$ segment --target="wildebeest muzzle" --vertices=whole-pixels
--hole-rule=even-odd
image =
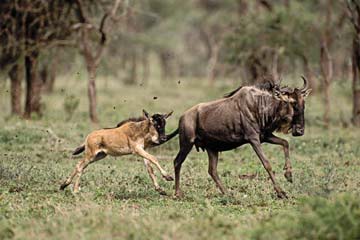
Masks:
[[[304,135],[304,127],[302,125],[298,124],[294,124],[292,127],[292,135],[295,136],[300,136]]]

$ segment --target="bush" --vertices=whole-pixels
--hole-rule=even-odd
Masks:
[[[252,235],[252,239],[338,239],[360,239],[360,207],[359,198],[353,195],[342,195],[332,199],[318,198],[313,198],[305,200],[299,207],[298,211],[294,211],[284,212],[271,217],[261,222]]]

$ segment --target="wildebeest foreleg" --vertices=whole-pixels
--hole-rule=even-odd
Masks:
[[[226,193],[226,189],[224,188],[220,179],[217,172],[218,157],[218,153],[217,151],[213,151],[209,149],[206,149],[208,156],[209,163],[208,170],[209,175],[210,175],[222,193],[224,194]]]
[[[168,181],[173,181],[173,177],[168,174],[160,165],[157,160],[154,156],[146,152],[143,148],[139,147],[138,146],[135,150],[137,154],[144,158],[148,160],[152,163],[157,167],[164,178]]]
[[[292,183],[293,182],[292,177],[292,169],[289,154],[289,145],[287,140],[280,138],[274,135],[269,135],[271,136],[266,137],[264,141],[269,143],[283,146],[284,153],[285,155],[285,163],[284,167],[285,173],[284,175],[287,180]]]
[[[264,167],[268,173],[273,184],[273,185],[278,197],[281,198],[287,198],[286,194],[280,187],[276,182],[275,179],[274,173],[272,172],[272,168],[270,164],[270,163],[265,156],[261,147],[261,144],[259,140],[254,140],[250,142],[254,150],[261,161]]]
[[[166,192],[160,188],[160,187],[157,182],[156,177],[154,173],[153,169],[150,164],[150,161],[145,158],[144,159],[143,158],[144,162],[144,163],[148,173],[151,179],[156,191],[157,191],[162,195],[166,195]]]

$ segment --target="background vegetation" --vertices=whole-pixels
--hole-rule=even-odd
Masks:
[[[359,85],[357,45],[359,10],[357,1],[227,1],[207,0],[185,1],[170,0],[114,1],[50,1],[50,5],[41,1],[8,1],[0,3],[0,126],[0,239],[126,238],[131,239],[283,239],[356,239],[360,237],[359,174],[360,156],[358,117]],[[70,153],[91,130],[101,127],[111,127],[124,118],[140,115],[143,108],[152,113],[176,110],[167,125],[167,133],[176,128],[179,117],[188,108],[200,102],[213,100],[242,84],[253,84],[266,73],[283,79],[283,83],[292,86],[301,85],[300,75],[305,75],[311,82],[313,91],[306,103],[306,132],[304,137],[282,136],[289,140],[294,177],[293,185],[285,181],[282,168],[284,159],[281,147],[265,145],[265,152],[271,161],[278,180],[290,196],[289,200],[277,200],[267,175],[253,151],[247,146],[220,155],[219,174],[231,195],[222,196],[208,175],[206,154],[193,151],[184,164],[181,183],[185,198],[173,199],[173,183],[163,181],[157,172],[160,184],[169,196],[159,196],[153,188],[141,159],[135,157],[107,158],[89,167],[82,179],[81,194],[73,195],[70,189],[63,192],[58,190],[60,184],[68,175],[78,159],[71,158]],[[178,150],[177,138],[162,146],[151,150],[167,171],[172,172],[172,162]]]

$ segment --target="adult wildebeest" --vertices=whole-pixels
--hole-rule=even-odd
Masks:
[[[166,194],[159,186],[150,163],[154,164],[159,170],[164,178],[169,181],[174,180],[160,165],[155,157],[144,150],[147,148],[158,145],[166,141],[165,128],[166,120],[172,113],[172,112],[165,114],[155,114],[150,117],[148,113],[143,109],[144,117],[136,118],[132,118],[122,121],[114,128],[103,129],[94,131],[87,136],[84,144],[75,149],[72,155],[77,155],[84,151],[85,151],[85,157],[79,161],[71,175],[59,188],[63,191],[72,181],[75,176],[77,176],[74,186],[74,192],[79,192],[79,182],[83,171],[89,164],[104,158],[108,155],[117,156],[132,154],[136,154],[143,157],[145,165],[156,190],[161,194]]]
[[[292,136],[302,136],[304,133],[304,117],[305,99],[311,91],[308,87],[307,80],[303,77],[304,82],[303,87],[297,88],[281,87],[280,83],[268,82],[254,86],[246,86],[240,87],[227,95],[221,99],[205,103],[201,103],[189,109],[180,117],[178,129],[171,134],[167,136],[167,141],[179,133],[180,149],[174,161],[175,175],[175,193],[177,196],[181,195],[180,188],[180,174],[181,166],[194,144],[197,150],[200,148],[207,151],[209,162],[208,172],[222,193],[226,192],[221,182],[217,173],[218,153],[222,151],[227,151],[248,143],[251,145],[268,173],[279,198],[286,198],[286,194],[275,181],[275,177],[270,164],[262,150],[261,143],[265,142],[273,144],[282,145],[285,153],[285,176],[288,181],[292,182],[291,164],[289,158],[289,149],[287,141],[274,135],[273,132],[278,131],[286,133],[292,131]]]

